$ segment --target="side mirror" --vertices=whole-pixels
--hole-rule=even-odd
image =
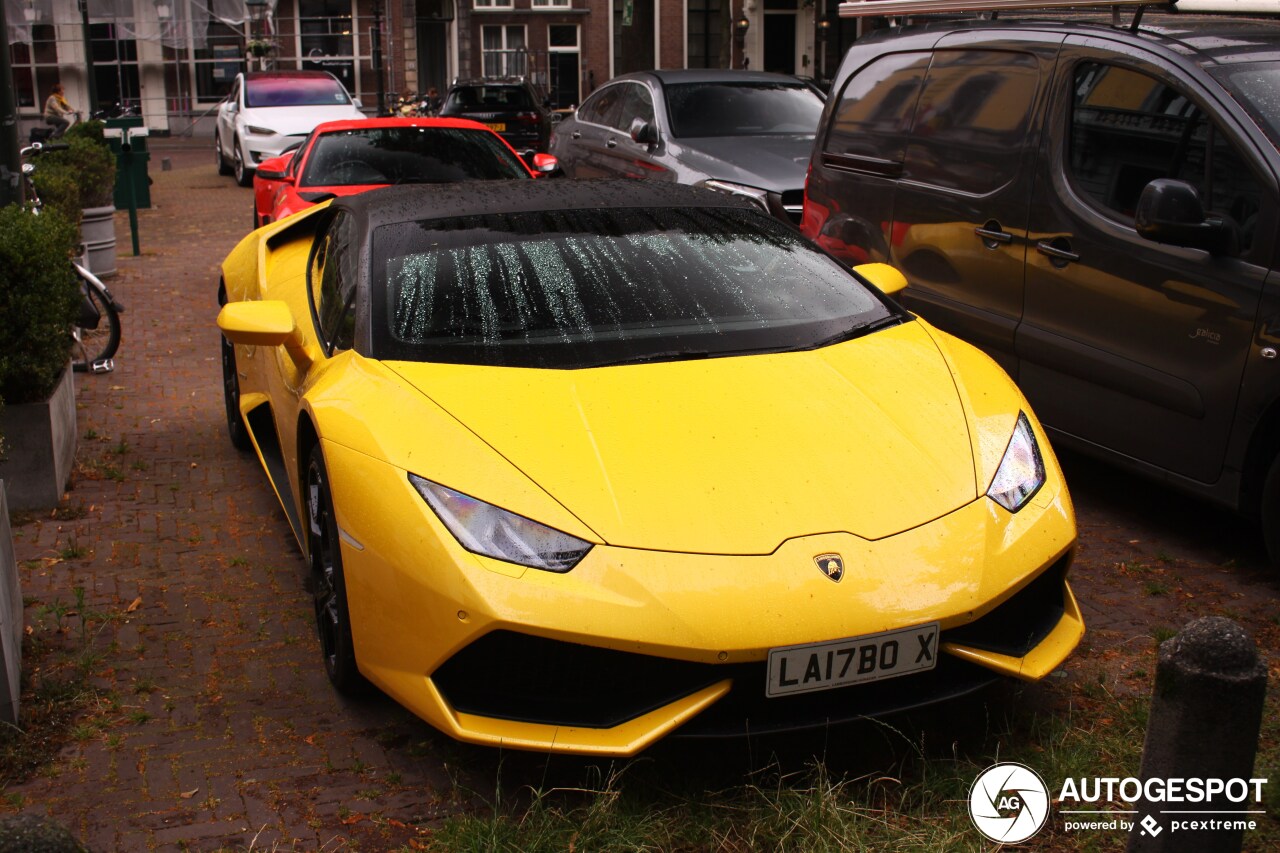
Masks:
[[[543,175],[549,175],[555,172],[559,169],[558,158],[553,155],[546,153],[535,153],[532,157],[531,168],[536,174]]]
[[[866,263],[852,267],[854,272],[868,281],[886,295],[895,296],[904,290],[908,284],[904,275],[896,268],[886,263]]]
[[[361,110],[363,109],[363,104],[361,99],[353,97],[352,100],[353,105],[356,109]]]
[[[1213,255],[1233,255],[1239,251],[1239,229],[1230,219],[1206,218],[1200,196],[1195,187],[1185,181],[1163,178],[1150,182],[1141,193],[1135,214],[1135,227],[1141,237],[1152,241],[1177,246],[1204,250]]]
[[[287,169],[293,157],[292,153],[271,158],[260,163],[256,171],[256,176],[265,180],[292,182],[292,178],[288,174]]]
[[[283,345],[299,369],[309,366],[313,359],[306,351],[303,337],[286,302],[275,300],[246,302],[232,302],[223,306],[217,317],[217,323],[224,337],[230,342],[241,345],[274,347]]]
[[[630,136],[637,144],[653,145],[657,144],[659,140],[657,129],[654,125],[637,116],[632,122],[629,129]]]

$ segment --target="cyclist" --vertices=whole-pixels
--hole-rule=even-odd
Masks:
[[[78,120],[80,115],[78,111],[74,110],[65,97],[63,85],[59,82],[54,85],[44,107],[44,122],[54,128],[53,136],[57,138],[62,136],[70,126],[72,122],[68,116],[73,116]]]

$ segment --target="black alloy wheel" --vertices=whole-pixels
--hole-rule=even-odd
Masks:
[[[318,443],[311,449],[305,483],[305,494],[308,529],[307,534],[307,550],[311,568],[316,621],[327,677],[338,692],[350,696],[365,693],[368,683],[358,671],[350,625],[338,530],[333,509],[332,496],[321,449]]]
[[[220,337],[220,345],[223,379],[224,400],[228,433],[232,446],[241,451],[248,451],[252,449],[252,442],[246,425],[239,407],[240,399],[239,380],[234,346],[224,337]]]

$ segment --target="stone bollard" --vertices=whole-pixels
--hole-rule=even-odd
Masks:
[[[1133,804],[1138,813],[1128,841],[1127,853],[1238,853],[1242,847],[1243,831],[1220,828],[1222,822],[1262,818],[1242,812],[1263,808],[1254,798],[1263,788],[1251,781],[1266,689],[1267,670],[1250,635],[1235,622],[1218,616],[1195,620],[1159,647],[1158,663],[1142,758],[1141,775],[1145,790],[1147,780],[1156,780],[1156,801],[1145,799]],[[1197,802],[1185,782],[1170,792],[1167,780],[1244,780],[1231,786],[1236,795],[1247,789],[1247,796],[1238,803],[1221,791],[1209,802]],[[1189,829],[1174,822],[1199,821],[1210,823],[1206,830]]]

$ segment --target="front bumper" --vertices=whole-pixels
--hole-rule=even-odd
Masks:
[[[563,575],[526,569],[467,553],[451,538],[398,469],[329,443],[325,450],[338,506],[353,633],[360,670],[391,697],[458,740],[517,748],[606,755],[632,755],[669,733],[707,737],[810,727],[915,707],[970,692],[1003,675],[1036,681],[1056,668],[1081,639],[1084,623],[1065,580],[1076,534],[1070,504],[1056,469],[1030,504],[1013,516],[983,497],[921,527],[875,542],[840,532],[790,539],[771,554],[754,556],[675,554],[598,545],[577,567]],[[932,622],[941,625],[939,665],[929,672],[795,696],[765,699],[765,663],[770,648],[862,636]],[[844,555],[846,575],[835,584],[816,567],[813,556],[831,552]],[[388,515],[386,506],[411,507],[413,511]]]

